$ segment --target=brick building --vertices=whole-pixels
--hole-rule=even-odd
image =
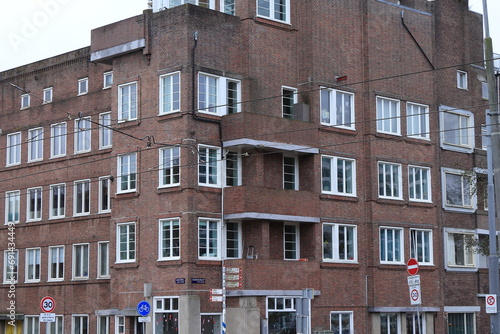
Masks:
[[[218,333],[224,316],[228,333],[367,333],[488,333],[489,318],[484,309],[484,295],[488,293],[487,259],[472,245],[488,238],[487,208],[483,188],[486,170],[486,152],[481,138],[488,101],[481,92],[486,78],[483,65],[481,16],[468,10],[467,0],[374,0],[174,1],[155,1],[140,15],[92,30],[90,46],[0,73],[0,194],[0,210],[6,219],[0,230],[3,283],[0,288],[0,334],[71,333]],[[411,301],[405,264],[410,257],[419,260],[420,294]],[[40,323],[40,300],[47,295],[55,299],[55,322]],[[142,299],[151,303],[150,322],[140,320],[136,307]],[[224,302],[216,301],[225,281]]]

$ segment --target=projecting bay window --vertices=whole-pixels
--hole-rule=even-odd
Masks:
[[[448,107],[440,106],[440,121],[441,147],[444,149],[456,151],[464,153],[472,153],[474,148],[474,121],[473,114],[468,111],[453,109]]]
[[[357,227],[353,225],[323,223],[323,261],[328,262],[357,262]]]
[[[403,264],[404,255],[403,252],[403,229],[397,228],[381,227],[379,235],[380,251],[380,259],[381,263],[392,264]]]
[[[354,94],[347,92],[332,89],[322,88],[320,94],[321,124],[326,125],[340,127],[353,130],[355,129],[354,122]]]
[[[49,248],[49,260],[48,277],[49,281],[56,281],[64,279],[64,246],[53,246]]]
[[[164,75],[160,77],[160,115],[176,112],[180,111],[180,72],[176,72],[170,74]]]
[[[51,147],[51,155],[50,153],[51,158],[61,157],[66,155],[66,123],[61,123],[55,124],[51,126],[51,137],[50,141]]]
[[[32,162],[39,161],[43,159],[43,128],[38,128],[34,129],[30,129],[28,132],[28,162]]]
[[[347,196],[356,196],[356,160],[340,157],[324,156],[322,158],[322,191],[323,193]]]
[[[74,216],[87,215],[90,213],[90,180],[84,180],[80,181],[76,181],[74,184]]]
[[[42,206],[42,190],[41,186],[36,188],[31,188],[27,190],[27,221],[37,221],[41,220]]]
[[[172,147],[159,150],[159,158],[160,162],[159,171],[159,187],[169,187],[176,186],[180,185],[180,147]]]
[[[19,223],[20,219],[20,190],[15,190],[17,191],[12,191],[6,192],[5,197],[5,224],[12,224]]]
[[[444,209],[449,210],[463,212],[472,212],[475,210],[476,196],[473,186],[475,179],[474,175],[468,174],[464,171],[455,169],[443,168],[442,170],[443,204]]]
[[[61,218],[65,216],[65,206],[66,184],[58,184],[56,185],[50,185],[50,208],[49,217],[52,219]]]
[[[377,128],[377,132],[395,135],[400,135],[400,104],[399,100],[390,99],[378,96],[376,99],[376,106]]]
[[[86,118],[76,119],[75,122],[75,131],[74,135],[75,147],[75,153],[82,153],[90,151],[91,147],[91,126],[90,117],[84,117]]]
[[[240,81],[223,77],[199,73],[198,78],[198,110],[201,112],[221,116],[236,113],[240,111]]]
[[[131,153],[133,154],[122,155],[118,157],[118,164],[117,171],[118,177],[117,188],[118,186],[117,192],[120,193],[132,192],[136,191],[137,184],[136,180],[137,176],[137,153]]]
[[[457,231],[453,230],[448,230],[445,235],[446,237],[446,246],[447,266],[451,268],[475,268],[475,255],[473,247],[471,247],[473,241],[476,237],[474,233],[470,232]]]
[[[282,87],[282,117],[285,118],[293,119],[294,117],[293,111],[293,107],[297,102],[297,89],[288,87]]]
[[[118,86],[118,121],[121,122],[133,120],[137,119],[138,95],[138,85],[136,81],[131,83],[125,84]]]
[[[159,221],[159,260],[176,260],[180,259],[180,221],[177,217],[176,219],[163,219]]]
[[[7,153],[6,162],[7,160],[6,166],[18,165],[21,161],[21,134],[19,131],[18,133],[8,134],[7,137],[7,146],[6,155]]]
[[[290,23],[290,0],[257,0],[257,16],[285,23]]]
[[[116,262],[119,263],[136,262],[136,242],[137,238],[136,231],[136,223],[124,223],[116,225],[117,237],[117,241],[116,252],[117,250],[116,258]]]
[[[221,182],[219,172],[222,167],[221,164],[221,152],[220,148],[215,147],[203,146],[199,146],[198,150],[199,152],[198,177],[198,183],[200,186],[221,187]]]

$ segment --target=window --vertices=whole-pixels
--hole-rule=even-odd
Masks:
[[[343,334],[347,334],[354,333],[353,318],[353,312],[330,312],[330,330],[336,333]]]
[[[241,234],[241,224],[236,222],[226,222],[225,226],[226,232],[226,258],[231,259],[236,259],[242,257],[241,252],[242,245]]]
[[[27,221],[36,221],[41,220],[42,204],[42,190],[41,186],[36,188],[31,188],[27,190]]]
[[[238,153],[230,151],[226,151],[224,158],[225,160],[225,171],[226,175],[225,180],[225,186],[237,186],[241,185],[241,155]]]
[[[180,147],[173,147],[159,150],[160,158],[159,156],[160,161],[159,176],[160,183],[159,186],[161,187],[178,186],[180,183]]]
[[[118,180],[117,185],[118,189],[118,193],[129,192],[136,191],[137,155],[136,153],[131,153],[133,154],[123,155],[118,157],[118,166],[117,170],[118,176]]]
[[[110,316],[97,316],[97,334],[110,334]]]
[[[432,231],[428,230],[410,229],[410,257],[416,259],[420,265],[433,265],[433,260]]]
[[[429,139],[430,135],[429,124],[429,113],[428,106],[408,102],[406,106],[407,120],[407,135],[411,137],[422,139]]]
[[[444,209],[467,212],[475,211],[475,194],[473,191],[474,177],[471,175],[467,175],[464,171],[452,169],[443,168],[442,171],[443,201]]]
[[[431,191],[430,172],[430,168],[425,167],[413,166],[409,166],[408,169],[409,196],[409,199],[415,201],[431,202]]]
[[[107,242],[99,242],[98,245],[98,254],[97,273],[97,277],[100,278],[109,278],[110,274],[109,263],[109,242],[105,241]]]
[[[103,73],[103,89],[106,89],[111,87],[113,83],[113,73],[114,72],[111,71]]]
[[[296,333],[296,312],[295,307],[294,298],[288,297],[267,297],[267,313],[268,325],[269,333]]]
[[[154,297],[153,304],[154,316],[154,320],[153,322],[154,326],[153,333],[178,333],[178,327],[179,321],[178,317],[179,309],[179,302],[178,297]]]
[[[352,225],[335,224],[325,223],[323,225],[323,261],[328,262],[357,262],[357,227]]]
[[[29,249],[26,249],[26,282],[40,282],[40,263],[41,253],[40,248],[33,248]]]
[[[19,223],[20,219],[20,191],[18,190],[6,192],[5,199],[5,223],[10,224]]]
[[[449,231],[446,233],[447,241],[447,263],[449,267],[458,267],[467,268],[465,267],[474,268],[475,266],[475,256],[473,247],[470,247],[471,242],[475,237],[475,233],[468,233]]]
[[[118,334],[124,334],[125,332],[125,316],[115,316],[115,333]]]
[[[116,258],[118,263],[135,262],[136,258],[136,223],[124,223],[122,224],[117,224],[117,254]]]
[[[170,74],[166,75],[160,77],[160,114],[166,114],[180,111],[180,72]]]
[[[396,334],[400,333],[400,321],[399,317],[397,313],[381,313],[380,316],[380,333],[383,334]]]
[[[21,109],[25,109],[30,107],[30,94],[25,94],[21,95]]]
[[[86,315],[73,315],[72,318],[72,334],[87,334],[89,333],[88,328],[88,316]]]
[[[236,0],[221,0],[221,7],[223,12],[230,15],[235,15],[235,4]]]
[[[290,23],[290,0],[257,0],[257,15],[261,17],[267,18],[273,20],[280,21],[286,23]]]
[[[427,333],[426,326],[427,328],[426,319],[426,314],[421,312],[419,312],[417,317],[417,313],[406,313],[406,333],[411,334],[425,334]]]
[[[160,236],[159,245],[159,260],[175,260],[180,259],[180,223],[179,219],[165,219],[159,221],[159,238]]]
[[[21,160],[21,134],[19,131],[18,133],[8,134],[7,137],[7,157],[6,162],[7,160],[7,166],[16,165],[20,164]]]
[[[167,8],[172,8],[186,3],[190,3],[201,7],[213,9],[215,8],[214,0],[162,0],[160,6],[162,6],[159,10]]]
[[[322,192],[346,196],[356,196],[356,162],[354,159],[350,159],[338,157],[322,156]]]
[[[102,149],[108,148],[112,146],[112,138],[111,119],[111,115],[110,111],[105,113],[101,113],[99,116],[99,148]]]
[[[99,213],[103,213],[110,212],[111,210],[111,195],[110,191],[111,187],[111,179],[110,175],[105,177],[100,177],[99,180],[99,204],[98,202],[99,208],[98,207]]]
[[[321,117],[321,123],[324,125],[329,125],[355,130],[354,121],[354,94],[337,90],[322,88],[320,93]]]
[[[448,334],[476,334],[475,317],[475,313],[448,313]]]
[[[133,120],[137,119],[137,82],[121,85],[118,88],[118,120],[121,122],[129,120]]]
[[[457,88],[467,90],[468,88],[468,77],[467,72],[457,70],[459,71],[456,72],[457,76]]]
[[[293,88],[286,87],[282,87],[282,117],[285,118],[293,119],[294,117],[293,111],[293,107],[297,102],[297,89]]]
[[[446,107],[441,107],[440,118],[441,148],[466,153],[472,153],[474,146],[474,126],[473,115],[471,112],[460,110],[446,111]]]
[[[298,157],[284,156],[283,159],[283,188],[291,190],[299,190],[298,167]]]
[[[43,128],[37,128],[35,129],[30,129],[28,132],[28,162],[39,161],[43,159]]]
[[[60,124],[55,124],[51,126],[51,158],[54,158],[66,155],[66,123],[58,123]]]
[[[65,216],[65,198],[66,188],[65,184],[59,184],[55,185],[50,185],[50,210],[49,214],[50,218],[61,218]]]
[[[4,284],[13,284],[17,283],[18,279],[18,264],[19,266],[18,250],[5,250],[4,253]]]
[[[47,88],[46,87],[43,91],[43,104],[47,104],[52,102],[53,100],[53,88],[51,87]]]
[[[83,78],[78,80],[78,95],[84,95],[88,93],[88,78]]]
[[[201,318],[201,333],[222,333],[221,320],[221,315],[215,314],[200,314]]]
[[[89,279],[89,244],[77,244],[73,246],[73,279]]]
[[[382,227],[380,230],[380,255],[381,263],[388,263],[392,264],[396,263],[401,264],[403,263],[403,230],[398,228],[394,228]]]
[[[75,131],[74,135],[75,145],[75,153],[87,152],[91,150],[91,127],[90,116],[85,118],[77,119],[75,121]]]
[[[400,102],[397,100],[386,98],[381,97],[376,97],[376,102],[377,131],[383,133],[391,134],[396,135],[400,135]]]
[[[299,225],[295,224],[284,224],[284,260],[298,260],[300,256],[300,242]]]
[[[378,162],[379,186],[379,197],[382,198],[398,199],[402,199],[402,194],[401,165],[397,164],[382,162]]]
[[[488,83],[486,82],[481,82],[481,87],[482,97],[483,99],[488,100],[489,98],[489,90]]]
[[[46,333],[49,334],[63,334],[64,330],[63,317],[62,315],[56,315],[55,318],[55,322],[48,322],[47,325],[47,329]]]
[[[39,317],[37,316],[25,316],[24,322],[25,328],[24,334],[40,334]]]
[[[232,79],[200,73],[198,77],[198,109],[201,112],[223,116],[223,115],[236,113],[240,111],[240,82]]]
[[[75,181],[74,186],[74,216],[83,215],[88,215],[90,212],[90,180],[83,180],[81,181]]]
[[[199,185],[205,186],[220,187],[220,182],[219,173],[221,166],[220,149],[215,147],[199,146],[199,154],[198,177],[198,181]]]
[[[64,246],[53,246],[49,248],[49,261],[48,276],[49,280],[64,280]]]
[[[203,219],[199,219],[198,224],[198,258],[201,260],[220,260],[221,256],[221,224],[219,220]]]

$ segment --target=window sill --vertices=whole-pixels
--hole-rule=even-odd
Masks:
[[[220,260],[197,260],[196,264],[202,266],[222,266],[222,261]]]
[[[320,264],[320,268],[323,269],[338,269],[340,268],[345,269],[356,270],[360,268],[360,267],[359,263],[354,263],[336,262],[323,262]]]
[[[113,266],[113,269],[126,269],[135,268],[139,267],[139,263],[137,261],[135,262],[115,262]]]
[[[180,187],[180,185],[174,185],[176,186],[166,187],[161,187],[161,186],[157,188],[157,194],[168,193],[172,193],[176,192],[179,193],[183,190]]]
[[[432,202],[427,202],[411,201],[411,200],[407,202],[408,206],[419,207],[435,207],[436,205]]]
[[[320,199],[323,200],[329,200],[342,201],[357,202],[359,201],[358,197],[354,196],[345,196],[341,195],[329,194],[322,193],[320,196]]]
[[[180,266],[182,263],[180,259],[171,260],[163,259],[159,259],[158,261],[157,259],[156,267],[162,268],[167,267],[176,266]]]
[[[289,31],[290,30],[294,30],[291,25],[290,23],[283,22],[274,20],[270,18],[258,16],[254,17],[255,22],[259,23],[278,28]]]
[[[350,129],[343,127],[338,127],[334,125],[330,125],[322,124],[319,130],[322,131],[334,133],[338,133],[348,135],[354,136],[358,134],[357,133],[356,129]]]
[[[383,204],[402,205],[407,205],[408,203],[401,198],[378,198],[376,201],[376,203]]]
[[[114,200],[121,200],[133,198],[139,197],[140,193],[137,191],[132,191],[134,192],[116,193],[115,196]]]
[[[171,112],[162,114],[158,114],[156,119],[158,123],[159,122],[163,122],[174,119],[182,118],[186,113],[183,113],[179,111],[174,111],[176,112]]]
[[[404,138],[404,140],[408,143],[412,144],[416,144],[428,146],[432,145],[433,143],[430,138],[426,138],[410,137],[409,136]]]

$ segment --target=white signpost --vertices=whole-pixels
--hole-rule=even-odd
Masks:
[[[486,308],[486,313],[497,313],[497,298],[496,294],[490,294],[485,296]]]

